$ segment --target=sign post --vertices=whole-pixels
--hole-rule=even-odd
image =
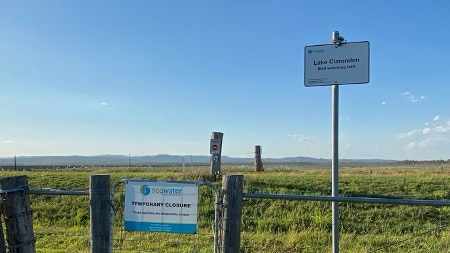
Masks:
[[[332,32],[332,44],[309,46],[305,46],[304,79],[304,85],[307,87],[332,85],[332,197],[339,197],[338,176],[339,161],[338,148],[339,99],[339,85],[344,84],[348,84],[369,83],[369,51],[370,45],[368,41],[351,43],[346,43],[343,37],[339,36],[339,31]],[[337,201],[332,201],[332,241],[333,253],[339,253],[339,206]]]
[[[210,142],[210,150],[211,158],[210,162],[211,164],[210,177],[212,181],[216,181],[219,176],[220,172],[221,161],[222,143],[223,137],[223,133],[219,132],[212,132],[212,134]]]

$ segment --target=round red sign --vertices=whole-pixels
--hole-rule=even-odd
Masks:
[[[218,145],[216,144],[214,144],[211,146],[212,150],[218,150]]]

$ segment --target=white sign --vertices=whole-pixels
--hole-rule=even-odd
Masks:
[[[183,182],[149,181],[139,180],[129,180],[126,184],[125,198],[124,225],[126,230],[139,231],[164,232],[179,233],[196,233],[197,229],[198,190],[197,183]]]
[[[346,84],[369,83],[369,51],[370,45],[368,41],[362,42],[344,43],[339,46],[333,44],[309,46],[305,46],[304,59],[304,84],[306,87],[339,84]]]

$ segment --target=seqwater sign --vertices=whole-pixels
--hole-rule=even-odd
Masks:
[[[306,87],[315,86],[321,86],[339,84],[348,84],[369,83],[369,55],[370,45],[368,41],[359,42],[345,43],[339,45],[331,44],[308,46],[305,47],[304,58],[304,84]]]
[[[177,182],[157,181],[135,180],[128,180],[126,184],[125,197],[124,225],[125,230],[136,231],[164,232],[193,234],[197,232],[198,186],[196,182]]]

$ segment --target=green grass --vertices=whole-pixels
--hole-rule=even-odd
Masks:
[[[340,252],[450,252],[450,207],[408,206],[354,203],[340,203]],[[241,241],[241,252],[331,252],[331,204],[327,202],[257,199],[244,199]],[[439,164],[409,164],[385,166],[340,166],[339,190],[341,196],[390,197],[450,200],[450,163]],[[31,195],[34,221],[34,228],[37,239],[36,246],[38,252],[89,252],[89,196],[63,196]],[[176,235],[165,233],[148,233],[126,232],[122,230],[123,186],[119,186],[115,195],[116,213],[114,217],[114,245],[117,252],[212,252],[212,238],[211,223],[214,218],[214,197],[211,190],[206,187],[200,187],[199,235]],[[111,183],[124,178],[134,178],[164,180],[203,180],[209,171],[208,166],[202,167],[189,167],[184,175],[179,167],[153,168],[110,168],[59,170],[36,170],[16,172],[8,171],[0,171],[0,177],[27,174],[31,189],[51,188],[56,189],[85,190],[89,189],[89,175],[94,174],[111,174]],[[244,192],[253,192],[313,195],[331,195],[331,170],[324,166],[265,165],[265,172],[255,174],[253,166],[223,166],[223,173],[238,173],[244,175]],[[215,184],[220,189],[220,181]]]

